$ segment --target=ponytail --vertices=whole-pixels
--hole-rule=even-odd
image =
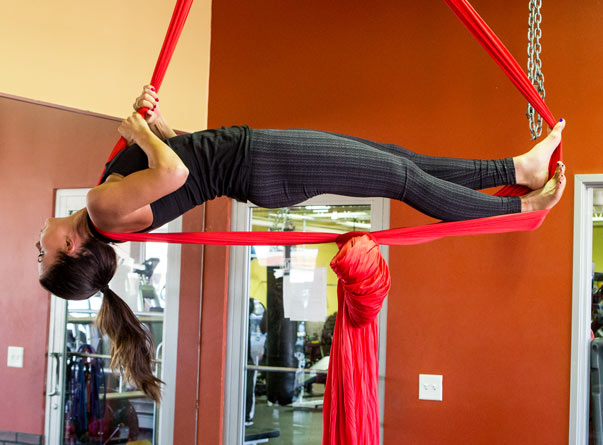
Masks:
[[[104,296],[103,301],[96,320],[96,324],[100,332],[109,336],[112,341],[111,362],[111,368],[118,369],[125,374],[126,379],[132,382],[150,398],[159,403],[161,398],[160,385],[162,381],[153,375],[151,367],[154,347],[150,333],[146,330],[127,304],[107,286],[102,289]]]
[[[75,255],[68,255],[64,252],[59,252],[55,261],[40,277],[40,282],[43,287],[55,295],[68,300],[79,300],[88,298],[99,291],[103,292],[104,298],[96,323],[101,334],[107,334],[112,341],[112,352],[111,367],[119,369],[132,382],[150,398],[159,403],[161,397],[160,384],[164,382],[152,375],[151,365],[153,356],[153,344],[151,336],[126,303],[116,294],[107,287],[115,272],[117,265],[117,259],[114,249],[106,243],[93,237],[88,237]]]

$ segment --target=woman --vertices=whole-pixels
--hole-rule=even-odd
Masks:
[[[112,365],[119,366],[136,385],[156,401],[160,398],[160,381],[151,373],[152,344],[148,334],[129,308],[108,286],[116,267],[116,254],[96,228],[109,232],[138,232],[156,228],[184,213],[191,208],[217,196],[224,195],[264,207],[284,207],[296,204],[318,194],[327,193],[361,197],[384,197],[400,200],[429,215],[446,221],[467,219],[550,208],[558,202],[565,188],[564,165],[559,163],[553,178],[548,181],[548,165],[551,154],[560,142],[565,123],[562,119],[544,140],[521,156],[493,161],[485,161],[430,157],[416,154],[397,146],[377,143],[354,137],[309,130],[253,130],[246,127],[225,128],[177,136],[165,121],[158,106],[159,98],[152,86],[145,86],[133,109],[150,108],[144,119],[136,112],[122,122],[118,130],[129,146],[107,165],[101,183],[87,194],[87,207],[65,218],[48,218],[38,241],[40,282],[47,290],[65,299],[85,299],[100,291],[105,295],[97,321],[100,330],[109,335],[114,345]],[[535,191],[521,197],[496,197],[478,192],[479,189],[515,183],[527,186]]]

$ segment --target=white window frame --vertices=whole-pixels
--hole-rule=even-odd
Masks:
[[[243,444],[244,440],[244,412],[243,399],[245,392],[245,366],[247,362],[245,353],[247,333],[248,299],[247,293],[249,272],[248,267],[249,246],[233,246],[230,248],[227,335],[224,394],[223,429],[223,445]],[[296,205],[371,205],[371,231],[389,229],[390,213],[390,200],[381,198],[357,198],[334,195],[322,195]],[[387,327],[387,297],[379,314],[379,389],[381,444],[383,443],[383,430],[385,383]],[[250,203],[242,203],[233,200],[231,210],[231,231],[251,231],[250,210],[256,206]],[[381,252],[388,262],[388,246],[381,246]]]
[[[574,176],[574,231],[573,264],[572,317],[570,401],[569,445],[587,445],[589,432],[590,366],[590,336],[592,293],[592,262],[593,222],[592,218],[593,206],[593,189],[598,188],[603,188],[603,174],[583,174]]]

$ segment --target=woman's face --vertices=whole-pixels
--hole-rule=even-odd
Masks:
[[[39,241],[35,244],[39,251],[38,260],[39,265],[38,267],[40,275],[54,262],[59,251],[65,251],[68,246],[68,238],[72,228],[72,224],[68,218],[48,218],[41,230]]]

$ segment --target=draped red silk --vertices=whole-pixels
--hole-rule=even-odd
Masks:
[[[551,128],[556,124],[556,120],[523,71],[519,64],[492,30],[469,3],[465,0],[444,0],[457,16],[504,72],[511,81]],[[509,185],[501,189],[496,195],[501,196],[518,196],[526,194],[530,189],[516,185]],[[563,159],[561,143],[550,159],[549,168],[549,173],[552,178],[555,171],[557,162]]]
[[[464,221],[436,223],[429,225],[402,228],[371,232],[374,239],[381,244],[390,245],[410,245],[423,243],[449,236],[460,236],[480,234],[489,234],[519,231],[530,231],[539,227],[550,210],[540,210],[535,212],[511,214]],[[339,238],[337,234],[322,232],[193,232],[167,233],[119,233],[107,232],[97,229],[104,235],[117,241],[154,242],[163,242],[183,244],[251,245],[280,245],[315,244],[335,242]],[[478,233],[475,226],[478,221],[480,225]]]
[[[150,84],[154,87],[156,91],[159,91],[168,67],[192,5],[193,0],[177,0],[170,23],[152,76]],[[118,153],[126,147],[126,142],[122,136],[115,145],[106,163],[111,161]],[[149,108],[142,108],[137,111],[143,117]],[[104,169],[99,179],[98,184],[101,183],[104,173]]]
[[[447,236],[456,236],[533,230],[541,225],[549,210],[533,212],[514,214],[456,222],[439,223],[422,226],[394,229],[365,234],[353,233],[338,236],[330,233],[282,232],[233,232],[150,234],[146,233],[121,234],[99,231],[110,238],[119,241],[152,241],[180,243],[239,245],[283,245],[337,242],[340,250],[330,265],[338,276],[338,313],[332,347],[324,403],[323,445],[367,445],[379,443],[378,372],[378,325],[377,316],[390,285],[389,270],[379,251],[378,244],[403,245],[423,243]],[[557,122],[517,62],[494,33],[466,0],[444,0],[551,128]],[[178,0],[151,82],[158,91],[193,0]],[[506,186],[498,192],[498,196],[520,196],[528,190],[520,186]],[[550,176],[554,174],[557,161],[562,160],[561,143],[551,158],[549,168]],[[110,160],[126,145],[121,138],[111,153]],[[144,115],[146,108],[139,112]]]
[[[378,245],[369,234],[345,234],[337,240],[339,251],[331,262],[331,266],[338,277],[338,310],[330,354],[329,368],[324,398],[323,415],[323,444],[339,444],[354,445],[379,444],[378,349],[378,313],[389,290],[391,281],[388,267],[380,252]]]

